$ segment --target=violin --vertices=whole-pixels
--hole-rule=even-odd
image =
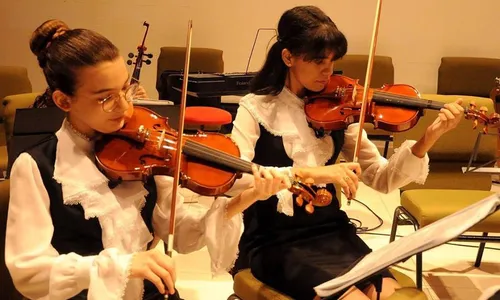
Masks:
[[[137,55],[130,53],[128,54],[129,60],[127,60],[127,64],[130,65],[135,64],[134,69],[131,77],[130,84],[138,83],[140,78],[141,68],[142,70],[142,64],[145,63],[150,66],[151,60],[149,59],[153,57],[153,54],[144,52],[147,51],[147,47],[145,45],[146,36],[147,36],[149,28],[149,24],[145,21],[142,25],[146,27],[142,42],[137,48]],[[134,63],[131,59],[137,57]],[[144,57],[150,58],[148,59],[144,59]]]
[[[102,136],[96,143],[95,148],[96,163],[100,170],[111,180],[116,182],[127,181],[146,181],[150,176],[159,175],[174,176],[178,137],[178,132],[170,127],[167,119],[144,107],[134,107],[133,112],[122,129],[114,133]],[[208,196],[222,195],[232,187],[236,179],[240,178],[242,173],[252,174],[252,163],[241,159],[239,149],[235,142],[225,135],[218,133],[199,132],[195,134],[183,134],[182,152],[180,166],[179,185],[201,195]],[[321,189],[315,192],[311,184],[298,180],[293,182],[290,191],[299,196],[297,201],[308,202],[304,208],[311,214],[314,210],[313,206],[325,206],[330,204],[333,196],[325,189]]]
[[[327,132],[337,130],[346,129],[350,124],[359,122],[361,115],[361,110],[363,102],[362,96],[366,88],[358,83],[359,80],[340,75],[332,75],[324,90],[320,93],[306,96],[304,108],[307,120],[318,136],[322,136]],[[367,97],[365,117],[365,122],[373,124],[375,129],[379,128],[391,132],[400,132],[408,130],[415,126],[422,115],[424,109],[441,110],[446,103],[421,98],[417,89],[407,84],[388,84],[376,89],[372,88],[367,89]],[[484,107],[477,109],[475,103],[471,102],[469,108],[464,109],[465,118],[474,120],[474,129],[480,123],[486,125],[482,130],[486,133],[488,126],[496,125],[499,121],[499,114],[493,113],[487,117],[488,108]]]

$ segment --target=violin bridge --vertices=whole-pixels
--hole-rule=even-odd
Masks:
[[[159,151],[161,150],[165,135],[165,129],[163,129],[159,138],[157,145],[157,147]]]

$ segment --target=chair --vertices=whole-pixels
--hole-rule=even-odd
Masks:
[[[463,173],[462,168],[468,164],[479,130],[473,130],[471,121],[463,120],[456,128],[443,136],[428,153],[430,160],[430,172],[424,185],[413,183],[401,188],[401,205],[396,208],[393,219],[390,241],[395,241],[398,225],[412,225],[417,229],[430,224],[442,218],[468,206],[482,199],[491,194],[491,175],[480,173]],[[483,232],[483,237],[464,234],[456,239],[463,241],[476,241],[481,242],[476,260],[476,267],[479,267],[486,241],[500,241],[500,237],[488,237],[488,232],[500,233],[500,214],[496,213],[472,228],[471,232]],[[394,148],[398,147],[406,140],[415,140],[420,138],[426,129],[437,117],[438,111],[426,111],[425,115],[421,118],[416,126],[405,132],[394,134]],[[492,161],[495,157],[496,141],[494,136],[481,135],[481,141],[475,165]],[[475,101],[478,106],[485,106],[492,112],[493,106],[491,99],[471,96],[461,96],[466,108],[471,101]],[[416,254],[417,262],[416,278],[418,288],[422,288],[422,253]],[[444,102],[451,102],[456,100],[458,96],[432,95],[422,95],[422,98]]]
[[[157,82],[156,86],[160,99],[164,99],[172,101],[177,104],[180,103],[180,94],[179,92],[169,88],[168,79],[168,75],[173,74],[179,74],[183,72],[186,52],[185,47],[161,47],[157,63]],[[204,48],[196,48],[191,48],[190,63],[190,73],[224,73],[223,51],[218,49]],[[220,97],[199,99],[188,95],[187,100],[187,104],[202,105],[209,103],[216,102],[220,103]]]
[[[4,98],[2,102],[2,115],[4,122],[2,130],[5,134],[7,146],[11,136],[13,131],[15,112],[17,108],[29,107],[34,101],[38,93],[26,93],[28,94],[11,95]],[[0,232],[2,232],[2,236],[0,238],[0,251],[1,257],[4,257],[5,245],[5,237],[9,197],[9,180],[0,181]],[[0,267],[0,280],[2,283],[2,289],[0,293],[6,299],[23,299],[13,285],[12,280],[5,264],[5,260],[3,258]],[[1,154],[0,169],[6,170],[8,162],[7,147],[5,146],[0,148],[2,152]]]
[[[500,76],[500,59],[469,57],[443,57],[438,72],[438,82],[437,93],[445,95],[466,95],[484,97],[488,98],[492,89],[495,85],[495,78]]]
[[[365,80],[368,61],[368,55],[345,55],[341,60],[336,61],[334,66],[335,70],[341,70],[344,76],[350,77],[355,79],[359,79],[359,83],[364,86],[364,80]],[[394,68],[391,57],[385,56],[374,56],[372,75],[370,87],[375,88],[379,88],[386,84],[394,84]],[[366,123],[364,128],[369,138],[373,140],[385,141],[383,156],[387,157],[388,154],[389,144],[392,140],[392,133],[379,129],[375,129],[372,124]]]
[[[213,107],[195,106],[186,107],[185,116],[185,129],[190,130],[219,131],[222,126],[228,124],[232,122],[232,115],[228,112],[222,109],[217,108]]]
[[[269,299],[278,300],[291,300],[292,298],[275,290],[261,282],[252,275],[250,269],[244,269],[237,273],[234,279],[233,289],[235,293],[228,297],[228,300],[235,300],[239,299],[244,300],[265,300]],[[402,273],[397,271],[394,269],[390,269],[390,271],[394,276],[402,288],[396,291],[389,299],[396,300],[404,300],[408,299],[421,300],[427,299],[426,295],[423,292],[416,289],[414,284],[411,279]]]
[[[30,93],[32,89],[31,83],[28,77],[27,69],[23,67],[11,66],[0,66],[0,99],[4,99],[5,96],[23,93]],[[6,147],[7,143],[7,137],[5,131],[5,120],[4,122],[5,114],[5,105],[0,105],[0,171],[5,170],[7,159],[7,151]],[[0,177],[2,177],[1,172]]]

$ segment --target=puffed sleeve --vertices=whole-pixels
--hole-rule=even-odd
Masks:
[[[369,140],[365,131],[363,129],[363,134],[359,149],[358,161],[362,170],[362,181],[369,186],[378,191],[384,193],[388,193],[396,189],[404,186],[412,182],[424,184],[429,171],[429,159],[427,154],[422,158],[417,157],[412,153],[411,148],[417,142],[410,140],[404,142],[388,160],[381,156],[375,144]],[[351,161],[353,160],[358,131],[359,129],[359,122],[349,126],[345,133],[344,144],[342,152],[346,160]]]
[[[206,245],[211,259],[211,268],[213,276],[219,274],[231,269],[237,256],[238,248],[238,244],[242,233],[243,225],[241,213],[234,216],[230,219],[225,218],[225,213],[227,204],[231,199],[224,197],[217,197],[209,209],[202,206],[192,206],[188,209],[183,205],[184,201],[182,196],[178,193],[176,205],[175,232],[173,247],[179,253],[189,253],[200,249]],[[156,234],[164,241],[168,241],[173,179],[165,176],[155,176],[158,194],[157,204],[153,216],[153,224]]]
[[[76,295],[84,289],[89,289],[89,299],[118,299],[125,289],[127,281],[127,270],[131,255],[113,255],[113,249],[104,250],[97,256],[81,256],[75,253],[61,254],[50,244],[54,230],[49,209],[50,203],[49,196],[43,184],[37,164],[29,154],[23,153],[15,161],[12,168],[10,180],[10,197],[6,233],[5,261],[16,288],[26,297],[32,299],[46,298],[51,299],[67,299]]]

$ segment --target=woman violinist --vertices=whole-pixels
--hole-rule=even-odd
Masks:
[[[364,132],[360,146],[359,163],[334,164],[340,152],[348,160],[352,161],[359,124],[353,124],[345,130],[337,131],[318,139],[306,120],[303,97],[311,92],[321,92],[328,84],[335,61],[343,57],[347,50],[347,41],[331,19],[315,6],[300,6],[286,11],[279,20],[277,41],[270,49],[262,69],[257,73],[250,87],[251,93],[241,99],[231,136],[238,145],[244,159],[266,166],[287,167],[291,174],[300,178],[312,178],[316,184],[327,184],[327,189],[335,196],[334,184],[341,186],[347,197],[355,197],[359,179],[375,190],[386,193],[412,182],[424,182],[428,173],[428,157],[426,153],[440,137],[459,123],[463,110],[460,106],[460,101],[445,106],[434,123],[428,127],[423,137],[417,141],[406,141],[389,160],[384,159]],[[372,250],[357,236],[355,228],[335,200],[328,206],[315,208],[314,214],[309,214],[294,201],[290,192],[283,190],[266,201],[253,203],[244,213],[244,232],[239,245],[240,253],[233,272],[249,267],[256,278],[295,299],[311,299],[315,297],[314,287],[337,276],[357,260]],[[370,279],[336,296],[346,299],[375,299],[376,292]],[[392,294],[399,286],[387,270],[383,274],[382,300]]]
[[[164,299],[163,293],[174,294],[175,270],[172,259],[156,250],[148,250],[154,234],[167,241],[171,197],[172,179],[165,176],[156,176],[146,184],[127,181],[113,188],[109,187],[108,180],[96,167],[93,152],[93,145],[99,134],[115,132],[124,126],[126,114],[132,110],[131,101],[137,93],[137,85],[129,85],[129,77],[125,64],[116,47],[106,38],[91,30],[62,28],[65,24],[57,20],[50,20],[38,27],[33,34],[30,45],[43,71],[55,105],[67,113],[61,128],[51,137],[23,153],[14,162],[11,173],[10,200],[6,236],[5,261],[17,289],[29,299]],[[290,185],[287,178],[274,171],[254,170],[256,185],[233,198],[219,197],[208,210],[195,212],[182,207],[182,197],[177,198],[175,251],[189,253],[207,245],[212,261],[211,266],[214,273],[230,268],[235,258],[242,225],[241,212],[257,200],[264,199]]]

